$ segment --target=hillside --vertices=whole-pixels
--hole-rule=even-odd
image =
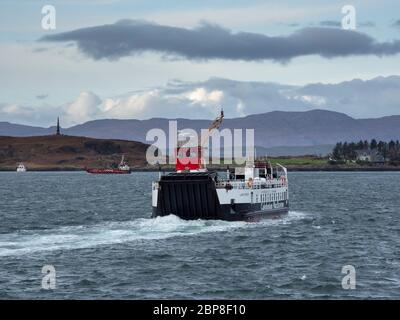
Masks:
[[[19,162],[23,162],[29,170],[79,170],[88,167],[109,167],[120,162],[123,153],[127,162],[132,168],[146,166],[146,161],[145,156],[147,145],[139,142],[119,140],[106,140],[83,137],[62,135],[61,136],[51,135],[46,136],[24,137],[14,137],[0,136],[0,170],[14,170]]]
[[[238,129],[255,128],[255,145],[262,148],[283,147],[298,147],[292,151],[293,155],[310,154],[310,148],[303,152],[299,147],[319,146],[313,154],[318,154],[321,146],[334,144],[339,141],[352,141],[377,139],[386,141],[400,139],[400,116],[394,116],[371,119],[355,119],[342,113],[323,110],[314,110],[303,112],[289,112],[277,111],[261,114],[251,115],[241,118],[225,118],[221,128]],[[95,120],[68,128],[63,128],[62,132],[68,135],[81,136],[104,139],[121,139],[146,143],[145,136],[149,129],[158,128],[168,131],[168,119],[160,118],[154,118],[147,120],[117,120],[113,119]],[[54,132],[55,128],[45,128],[31,127],[0,122],[0,134],[16,136],[26,136],[41,134],[50,134]],[[211,120],[200,120],[178,119],[178,129],[191,128],[198,130],[208,127]]]

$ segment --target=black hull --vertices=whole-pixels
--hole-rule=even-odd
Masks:
[[[183,219],[187,220],[208,219],[234,221],[257,221],[266,218],[276,218],[288,213],[288,201],[283,201],[279,204],[279,208],[262,210],[260,203],[232,204],[220,204],[215,186],[215,173],[209,172],[205,173],[188,173],[172,174],[162,177],[159,182],[159,186],[157,201],[157,207],[153,207],[152,217],[163,216],[173,214]]]

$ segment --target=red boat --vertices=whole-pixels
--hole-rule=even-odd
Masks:
[[[129,174],[132,172],[129,170],[111,169],[93,168],[89,168],[85,170],[87,171],[86,172],[93,174]]]
[[[130,174],[131,172],[130,168],[126,163],[124,160],[124,156],[122,156],[122,159],[118,167],[119,168],[112,169],[114,168],[88,168],[87,167],[86,172],[93,174]]]

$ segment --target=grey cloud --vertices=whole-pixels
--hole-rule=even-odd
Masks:
[[[356,79],[335,84],[312,84],[301,87],[291,92],[290,95],[305,96],[318,96],[324,98],[326,107],[329,109],[345,113],[357,118],[374,117],[386,115],[395,115],[400,113],[400,98],[398,94],[400,87],[400,76],[392,76],[388,77],[379,77],[369,80]]]
[[[400,41],[396,40],[392,42],[378,42],[373,38],[363,33],[335,28],[313,27],[301,29],[287,36],[279,36],[273,37],[261,34],[245,32],[234,33],[217,25],[205,24],[193,29],[166,26],[140,21],[125,20],[112,24],[80,29],[68,32],[42,37],[40,41],[63,42],[75,42],[82,52],[93,59],[103,59],[116,60],[123,57],[142,53],[146,51],[157,52],[170,57],[178,57],[196,60],[220,59],[253,61],[260,60],[271,60],[284,62],[296,57],[310,55],[318,55],[329,58],[356,55],[393,55],[400,52]]]
[[[109,119],[113,118],[124,119],[146,119],[154,117],[204,119],[213,118],[218,112],[221,105],[226,112],[226,116],[230,118],[278,110],[283,111],[302,111],[316,109],[321,109],[342,112],[356,118],[377,117],[400,114],[400,76],[380,77],[369,80],[356,79],[349,81],[333,84],[325,84],[319,83],[302,86],[297,86],[274,83],[238,81],[218,78],[211,78],[205,81],[195,82],[189,82],[174,80],[162,87],[139,91],[105,99],[101,101],[93,94],[88,93],[80,95],[75,101],[59,106],[45,106],[29,107],[0,103],[0,120],[5,121],[45,125],[53,125],[57,115],[61,117],[64,125],[83,122],[89,119]],[[74,112],[78,112],[74,122],[68,120]],[[100,106],[107,101],[111,103],[106,110]],[[213,99],[212,93],[220,92],[218,99]],[[83,115],[81,110],[86,110]]]
[[[324,21],[322,21],[318,24],[321,26],[335,27],[339,27],[341,26],[341,22],[340,21],[326,20]]]
[[[391,25],[395,27],[400,27],[400,19],[396,21]]]
[[[48,96],[48,94],[38,94],[40,95],[36,95],[36,98],[40,100],[46,99]]]
[[[341,21],[331,20],[320,21],[319,25],[325,27],[335,27],[340,28],[342,24]],[[357,23],[357,26],[362,27],[374,27],[375,25],[375,23],[371,21],[363,21],[365,22],[361,22]]]
[[[358,24],[359,26],[364,27],[375,27],[376,25],[374,22],[370,21],[364,21],[366,22],[362,22]]]
[[[219,78],[211,78],[205,81],[195,82],[188,82],[175,80],[156,90],[158,94],[149,99],[138,98],[142,107],[142,101],[146,101],[145,108],[135,108],[132,104],[135,99],[130,95],[121,98],[115,96],[114,100],[119,102],[114,113],[104,114],[100,117],[111,118],[134,118],[145,119],[153,117],[179,118],[184,117],[202,119],[212,118],[218,111],[219,105],[224,108],[227,117],[236,117],[279,110],[284,111],[302,111],[316,109],[322,109],[341,112],[357,118],[375,117],[398,114],[400,113],[400,97],[398,93],[400,89],[400,76],[393,76],[389,77],[379,77],[369,80],[362,80],[356,79],[335,84],[312,84],[304,86],[297,86],[275,83],[238,81]],[[194,92],[201,88],[208,95],[213,92],[219,91],[224,93],[218,101],[193,100]],[[143,98],[149,92],[145,92],[133,94]],[[120,112],[128,109],[128,113]]]

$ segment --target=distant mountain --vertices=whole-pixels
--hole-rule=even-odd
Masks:
[[[0,136],[30,136],[43,135],[47,135],[51,133],[51,128],[45,128],[30,126],[15,124],[7,122],[0,122]]]
[[[313,110],[302,112],[289,112],[277,111],[252,115],[240,118],[225,119],[221,128],[240,129],[255,129],[255,145],[263,148],[284,147],[302,147],[332,145],[339,141],[355,141],[374,138],[383,140],[400,139],[400,116],[394,116],[372,119],[355,119],[342,113],[323,110]],[[83,136],[95,138],[132,140],[146,143],[145,136],[149,129],[158,128],[168,131],[168,119],[162,118],[153,118],[148,120],[96,120],[87,122],[83,124],[63,129],[62,132],[68,135]],[[29,136],[49,134],[55,132],[55,128],[40,128],[0,122],[0,135],[19,136]],[[178,129],[191,128],[197,130],[208,127],[212,120],[200,120],[178,119]],[[296,154],[302,151],[296,150]]]

